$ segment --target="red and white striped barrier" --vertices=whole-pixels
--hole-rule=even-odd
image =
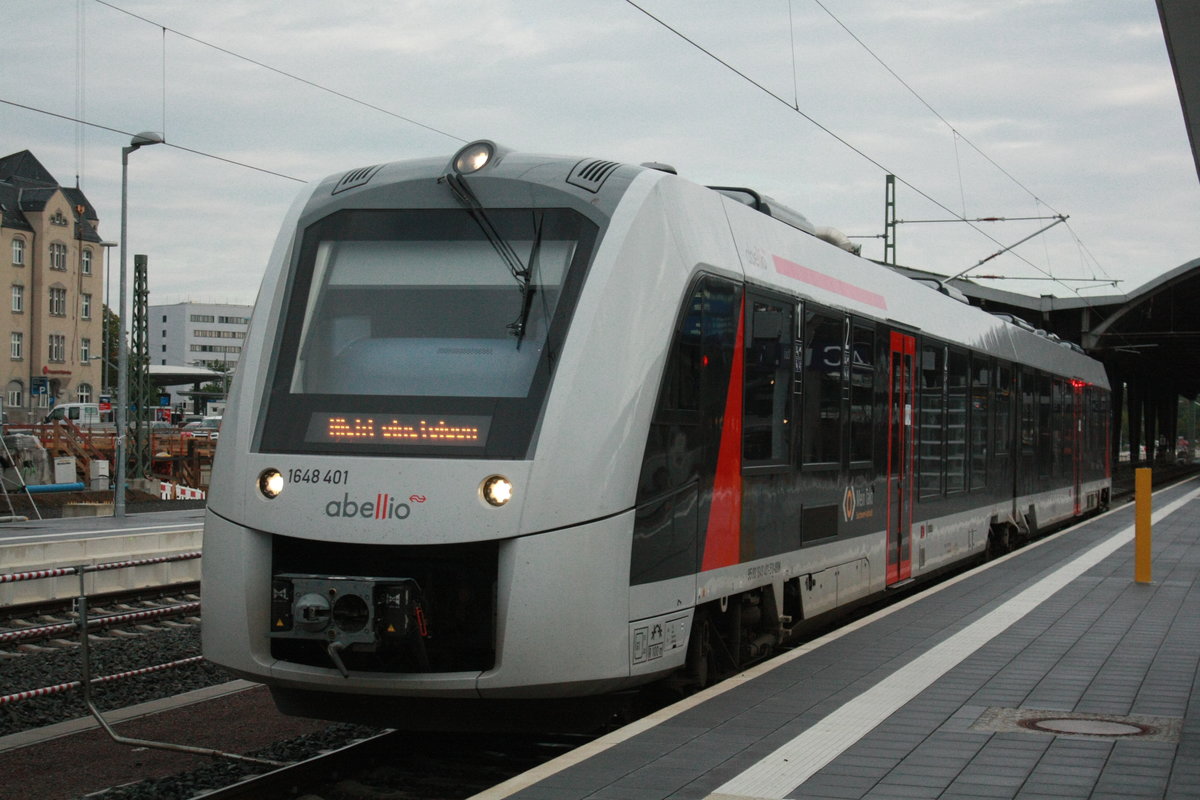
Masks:
[[[157,665],[95,678],[90,681],[93,686],[118,680],[191,665],[203,661],[203,655],[191,657]],[[82,681],[74,681],[46,687],[0,696],[0,706],[21,701],[77,689],[82,686]]]
[[[160,499],[165,500],[201,500],[206,499],[206,494],[204,491],[174,483],[166,482],[160,482]]]
[[[202,551],[190,551],[180,554],[114,562],[108,562],[82,567],[82,572],[96,572],[200,558]],[[0,584],[11,583],[29,580],[33,580],[79,574],[81,567],[62,567],[42,570],[13,573],[0,573]]]

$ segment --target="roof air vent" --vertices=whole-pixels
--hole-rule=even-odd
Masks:
[[[676,168],[668,164],[657,162],[643,162],[640,166],[655,170],[677,175],[678,173]]]
[[[362,186],[369,182],[382,167],[382,165],[374,165],[376,166],[365,167],[354,170],[346,174],[340,179],[331,192],[334,195],[344,191]]]
[[[598,160],[585,160],[576,164],[567,179],[567,183],[594,193],[599,191],[606,179],[621,165],[617,162]]]

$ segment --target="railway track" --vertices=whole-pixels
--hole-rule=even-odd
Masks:
[[[88,630],[98,634],[105,632],[120,637],[146,634],[157,630],[151,623],[164,627],[199,623],[200,608],[199,584],[195,582],[108,596],[88,606]],[[47,646],[65,648],[78,647],[79,614],[76,608],[77,600],[52,602],[0,610],[0,659],[9,658]],[[74,639],[64,638],[74,634]]]

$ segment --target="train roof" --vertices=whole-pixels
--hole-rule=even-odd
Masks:
[[[708,201],[698,200],[698,193],[715,193],[720,199],[742,263],[741,268],[746,281],[786,289],[821,304],[868,317],[1021,364],[1026,364],[1091,383],[1108,386],[1103,365],[1083,354],[1079,346],[1057,340],[1018,319],[994,315],[970,305],[942,284],[916,281],[877,262],[860,257],[845,236],[835,230],[814,225],[803,214],[749,188],[726,186],[704,187],[676,174],[674,168],[658,163],[635,165],[596,158],[529,154],[511,151],[487,139],[464,146],[450,159],[428,158],[379,164],[332,175],[314,187],[305,217],[338,202],[342,192],[366,189],[373,195],[386,196],[389,185],[430,178],[428,194],[445,202],[445,189],[436,184],[459,167],[455,164],[475,147],[485,151],[493,162],[477,176],[526,181],[579,197],[579,206],[611,216],[633,182],[651,182],[674,198],[675,214],[692,215]]]

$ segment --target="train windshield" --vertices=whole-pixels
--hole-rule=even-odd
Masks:
[[[267,449],[306,450],[516,456],[526,450],[596,235],[596,224],[568,209],[491,209],[482,214],[456,210],[342,211],[310,227],[303,244],[278,359],[263,442]]]

